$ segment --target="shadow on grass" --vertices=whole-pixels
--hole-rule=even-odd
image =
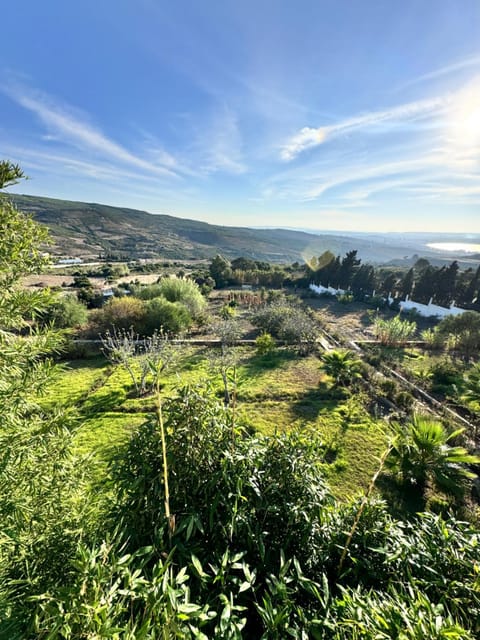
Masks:
[[[292,406],[292,412],[296,417],[311,420],[315,420],[321,412],[327,410],[330,412],[334,411],[338,406],[341,403],[345,400],[346,396],[342,390],[333,388],[322,379],[317,387],[307,390]]]
[[[382,496],[386,501],[389,506],[390,511],[394,517],[401,518],[425,511],[426,504],[426,500],[423,492],[413,485],[408,485],[402,484],[397,481],[391,476],[385,473],[378,478],[376,485]]]
[[[81,408],[82,414],[86,417],[90,417],[100,413],[111,412],[117,411],[126,399],[126,394],[124,390],[114,389],[110,391],[106,392],[105,391],[97,395],[93,395],[86,399]]]
[[[102,369],[109,365],[109,361],[102,355],[97,355],[96,357],[90,358],[71,359],[69,360],[66,359],[61,361],[61,365],[66,367],[66,370],[91,369]]]
[[[198,350],[194,352],[183,358],[179,359],[176,368],[179,371],[191,371],[195,369],[200,365],[205,364],[208,360],[208,354],[211,347],[205,347]]]
[[[268,354],[262,355],[256,354],[245,361],[244,364],[245,370],[249,377],[253,377],[265,371],[271,370],[280,367],[285,363],[297,359],[298,357],[294,352],[286,349],[278,349]]]

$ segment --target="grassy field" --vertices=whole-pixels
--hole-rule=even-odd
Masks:
[[[352,397],[331,389],[330,382],[321,370],[317,356],[302,358],[288,351],[280,349],[272,355],[260,357],[249,348],[239,348],[236,355],[237,364],[236,411],[240,422],[267,435],[297,429],[307,434],[312,433],[318,434],[325,446],[324,470],[337,497],[349,497],[365,489],[378,465],[378,458],[386,446],[387,436],[384,423],[372,419],[363,407],[362,398]],[[110,365],[103,357],[93,359],[72,361],[60,369],[52,386],[42,402],[49,406],[77,407],[81,421],[75,439],[78,453],[91,455],[92,471],[97,477],[105,472],[108,461],[141,423],[153,417],[154,402],[152,397],[135,398],[131,379],[123,367]],[[171,396],[182,386],[208,381],[221,401],[222,387],[221,377],[213,364],[207,348],[184,347],[177,357],[175,365],[164,378],[162,388],[163,396]]]

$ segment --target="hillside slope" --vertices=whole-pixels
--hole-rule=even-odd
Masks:
[[[303,260],[319,254],[328,249],[337,254],[342,254],[351,249],[358,249],[360,257],[364,260],[384,262],[412,252],[406,247],[387,247],[373,241],[338,235],[317,235],[299,231],[280,229],[254,229],[213,225],[198,221],[179,218],[168,215],[152,214],[142,211],[93,203],[76,202],[25,195],[16,195],[11,197],[21,210],[31,213],[38,221],[49,227],[54,241],[51,251],[57,255],[80,256],[84,258],[108,254],[115,254],[127,258],[151,258],[156,257],[174,259],[208,258],[219,252],[229,258],[244,256],[275,262]]]

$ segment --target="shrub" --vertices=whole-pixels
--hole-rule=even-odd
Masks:
[[[402,320],[398,315],[396,317],[390,320],[385,320],[381,318],[377,318],[374,323],[374,329],[377,339],[383,344],[389,346],[397,346],[402,344],[411,338],[412,338],[416,331],[416,324],[407,320]]]
[[[192,323],[192,319],[188,310],[184,305],[178,302],[171,302],[161,297],[157,297],[145,303],[145,313],[142,321],[139,326],[140,333],[144,335],[152,335],[155,330],[162,330],[167,333],[175,335],[184,331],[190,327]]]
[[[287,344],[295,345],[299,353],[305,355],[315,350],[318,333],[318,325],[308,314],[301,309],[292,309],[290,313],[284,318],[279,331],[279,337],[284,340]]]
[[[283,300],[270,303],[257,310],[252,317],[252,323],[264,331],[269,333],[273,336],[278,337],[283,323],[286,317],[291,314],[292,308]]]
[[[415,400],[411,393],[407,391],[399,391],[395,396],[394,400],[396,405],[400,408],[404,410],[411,409],[414,404]]]
[[[305,354],[311,352],[315,347],[318,334],[318,326],[311,316],[302,309],[295,307],[284,299],[280,299],[259,309],[252,317],[252,323],[270,335],[280,338],[289,344],[296,345],[301,353]]]
[[[353,382],[361,377],[361,371],[362,361],[358,359],[352,351],[348,350],[333,350],[322,354],[322,367],[325,372],[334,379],[334,387],[345,387],[353,384]]]
[[[450,360],[445,358],[433,365],[430,370],[431,376],[431,382],[432,390],[441,393],[449,394],[454,392],[455,388],[461,385],[462,377],[458,367]]]
[[[157,283],[145,286],[134,285],[131,290],[133,295],[138,298],[144,300],[149,300],[158,297],[162,296],[161,285]]]
[[[312,518],[322,504],[328,503],[331,499],[320,470],[321,443],[312,437],[304,438],[296,433],[266,438],[249,435],[231,424],[231,416],[207,391],[186,388],[177,397],[165,404],[171,512],[177,516],[176,535],[171,543],[177,544],[180,555],[185,547],[185,526],[189,528],[189,545],[203,563],[222,555],[228,546],[231,552],[246,552],[246,559],[256,563],[258,573],[275,569],[280,548],[289,556],[308,557]],[[161,441],[156,423],[152,422],[138,429],[127,450],[113,470],[119,498],[119,506],[126,524],[125,535],[139,545],[159,543],[162,550],[161,536],[166,536],[166,525],[163,507],[163,486],[159,472],[162,467]]]
[[[478,352],[480,348],[480,314],[473,311],[469,311],[457,316],[449,316],[443,319],[439,324],[437,328],[439,334],[452,338],[453,347],[458,349],[468,357]]]
[[[436,349],[440,349],[444,346],[445,336],[443,335],[436,329],[429,328],[421,332],[421,338],[426,344],[429,348]]]
[[[102,308],[93,312],[91,316],[91,325],[96,333],[102,333],[111,330],[115,327],[119,329],[128,329],[133,326],[138,332],[138,327],[142,326],[145,318],[145,303],[137,298],[126,297],[120,298],[113,298]]]
[[[220,315],[222,319],[226,320],[230,318],[233,318],[236,314],[236,312],[235,307],[230,304],[224,304],[221,309],[220,311]]]
[[[381,295],[376,294],[376,295],[369,297],[366,301],[369,306],[374,307],[374,309],[382,309],[386,307],[387,303],[387,299]]]
[[[191,318],[196,319],[201,316],[206,307],[206,301],[202,294],[198,285],[192,280],[177,278],[164,278],[160,283],[160,294],[167,300],[172,303],[179,302],[187,308]]]
[[[275,350],[276,344],[274,339],[269,333],[265,332],[258,336],[255,341],[257,353],[259,355],[265,355],[270,353]]]
[[[354,297],[352,293],[348,292],[345,293],[338,296],[337,295],[337,300],[342,304],[349,304],[353,302],[354,301]]]
[[[68,295],[58,299],[47,312],[44,317],[45,321],[53,323],[55,327],[64,328],[69,328],[78,327],[87,323],[88,319],[88,314],[86,306],[79,301],[75,295]]]
[[[398,391],[398,385],[393,379],[389,378],[385,378],[380,381],[378,385],[381,391],[388,397],[392,398],[394,394]]]

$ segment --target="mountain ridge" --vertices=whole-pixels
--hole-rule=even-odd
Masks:
[[[279,228],[258,229],[223,225],[215,225],[196,220],[176,217],[169,214],[153,214],[142,210],[106,205],[19,194],[9,195],[18,208],[32,215],[36,220],[49,228],[53,241],[50,251],[55,255],[89,258],[115,255],[126,259],[149,258],[181,259],[212,258],[217,252],[230,259],[241,256],[281,263],[307,260],[328,250],[336,254],[343,254],[349,250],[356,249],[361,260],[382,263],[395,259],[405,259],[412,254],[412,246],[387,246],[379,241],[344,235],[309,233],[305,231]]]

